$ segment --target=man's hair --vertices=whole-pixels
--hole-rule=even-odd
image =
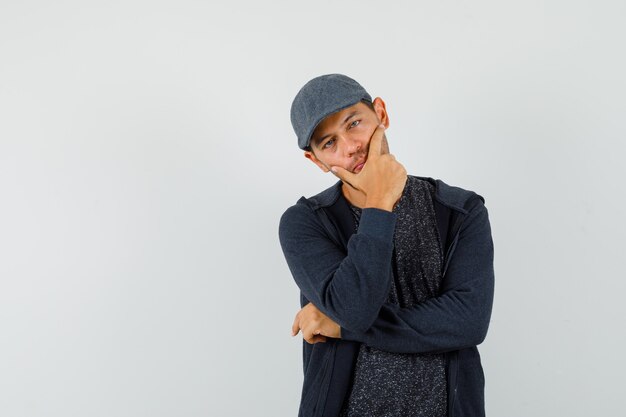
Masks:
[[[359,102],[361,102],[374,112],[375,112],[375,109],[373,103],[367,100],[362,100]],[[312,146],[310,145],[303,149],[306,151],[313,152]]]

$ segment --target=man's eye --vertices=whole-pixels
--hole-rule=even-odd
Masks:
[[[356,120],[354,121],[350,124],[350,128],[356,127],[360,122],[360,120]]]
[[[331,147],[334,142],[334,139],[331,139],[327,141],[323,146],[323,148],[327,148]]]

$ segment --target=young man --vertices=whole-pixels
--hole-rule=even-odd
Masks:
[[[363,87],[354,80],[341,74],[330,74],[315,78],[305,84],[294,99],[291,110],[291,120],[304,156],[325,172],[333,172],[341,181],[312,198],[302,198],[282,215],[279,230],[280,242],[290,270],[301,291],[301,308],[294,321],[291,334],[303,333],[304,382],[298,417],[453,416],[484,416],[484,378],[477,346],[485,339],[491,314],[494,287],[493,246],[487,210],[482,196],[428,177],[411,176],[389,151],[384,131],[390,124],[384,101],[378,97],[373,100]]]

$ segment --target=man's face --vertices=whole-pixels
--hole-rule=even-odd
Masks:
[[[362,102],[332,114],[323,119],[313,133],[310,145],[313,151],[305,151],[305,157],[312,161],[325,172],[329,171],[332,166],[338,166],[354,173],[360,172],[367,158],[371,137],[378,125],[382,123],[388,128],[389,123],[384,102],[379,97],[373,101],[374,111]]]

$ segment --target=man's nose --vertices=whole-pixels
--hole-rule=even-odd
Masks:
[[[360,150],[361,146],[361,143],[357,140],[353,138],[345,138],[346,149],[345,149],[347,156],[351,156]]]

